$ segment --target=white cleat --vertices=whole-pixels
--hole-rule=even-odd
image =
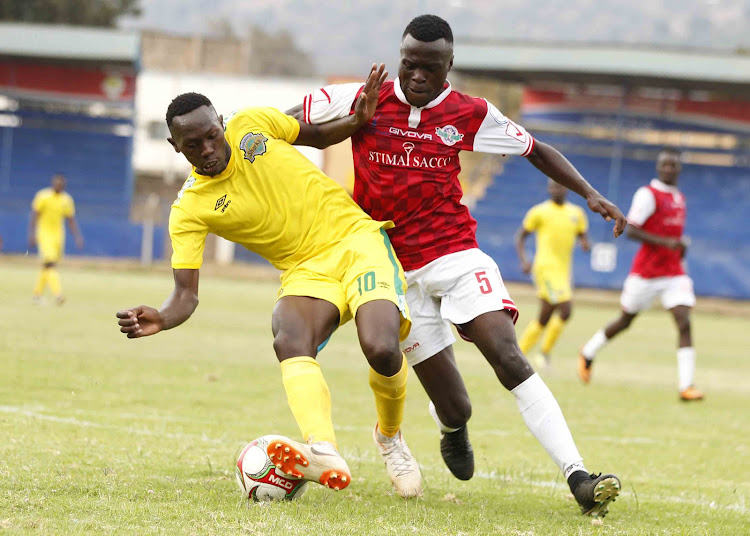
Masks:
[[[340,455],[333,444],[326,442],[317,442],[309,444],[304,444],[283,436],[268,436],[267,454],[276,468],[293,477],[319,483],[334,490],[341,490],[348,486],[351,481],[351,473],[345,460]]]
[[[395,436],[389,438],[380,433],[376,424],[373,435],[373,439],[378,449],[385,462],[387,472],[396,491],[403,498],[417,497],[422,495],[422,478],[419,466],[404,440],[400,430]]]

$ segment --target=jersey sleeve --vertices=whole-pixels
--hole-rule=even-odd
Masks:
[[[43,202],[45,197],[43,191],[38,191],[35,195],[32,201],[31,207],[34,212],[41,212]]]
[[[645,187],[640,187],[634,194],[631,206],[627,216],[627,222],[635,226],[639,227],[643,225],[655,211],[656,207],[656,201],[653,194],[649,188]]]
[[[178,206],[172,206],[169,219],[169,230],[173,252],[171,262],[173,269],[199,269],[202,264],[206,238],[208,231],[208,227],[197,219],[191,217]]]
[[[66,198],[66,202],[63,215],[67,218],[74,217],[75,215],[75,204],[73,199],[69,194]]]
[[[305,123],[314,124],[322,123],[345,117],[351,113],[356,99],[362,91],[364,84],[360,83],[349,83],[347,84],[339,84],[329,85],[319,89],[305,96],[303,100],[303,116]]]
[[[534,138],[522,127],[506,117],[493,105],[485,100],[487,107],[487,112],[474,138],[472,151],[497,154],[528,156],[532,151],[535,143]]]
[[[250,128],[257,127],[266,132],[273,138],[283,140],[291,144],[296,140],[299,134],[300,125],[298,120],[274,108],[268,107],[261,107],[257,108],[248,108],[234,115],[230,120],[245,120],[249,123]]]
[[[524,230],[530,233],[534,232],[538,229],[540,220],[539,213],[539,208],[535,206],[528,210],[523,220],[522,225]]]

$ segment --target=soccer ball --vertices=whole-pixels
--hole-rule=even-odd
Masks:
[[[307,481],[292,477],[276,468],[274,463],[270,459],[267,453],[267,448],[270,436],[263,436],[246,445],[240,455],[237,462],[236,475],[238,485],[243,495],[257,502],[283,499],[290,500],[300,497],[306,492],[308,483]]]

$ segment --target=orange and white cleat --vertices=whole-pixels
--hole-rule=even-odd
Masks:
[[[590,383],[591,375],[591,368],[593,364],[593,360],[591,360],[585,357],[582,350],[579,353],[578,361],[577,365],[578,375],[581,381],[585,384]]]
[[[346,488],[351,481],[351,473],[345,460],[338,452],[333,444],[329,442],[317,442],[306,444],[298,442],[283,436],[270,436],[267,449],[268,456],[278,469],[292,477],[320,483],[328,488],[339,490]]]
[[[699,401],[704,399],[704,394],[693,386],[692,385],[679,392],[680,399],[683,401]]]

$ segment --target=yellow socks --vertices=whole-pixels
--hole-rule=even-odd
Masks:
[[[33,296],[40,296],[43,294],[45,287],[47,283],[47,277],[49,269],[47,268],[42,268],[39,275],[37,282],[33,290]]]
[[[52,293],[55,297],[60,297],[62,292],[61,288],[61,284],[58,272],[55,268],[47,268],[47,283],[49,286]]]
[[[381,375],[371,368],[369,372],[369,382],[375,396],[378,427],[380,433],[388,437],[392,437],[398,432],[403,419],[408,371],[408,365],[404,356],[401,368],[395,375],[388,377]]]
[[[303,356],[287,359],[281,362],[282,379],[290,408],[305,440],[326,441],[336,444],[331,415],[331,399],[329,390],[317,361],[310,357]]]
[[[549,355],[564,327],[565,322],[560,317],[555,315],[550,320],[546,328],[545,335],[542,342],[542,353],[545,355]]]
[[[527,326],[519,342],[520,349],[524,355],[528,354],[530,350],[534,347],[538,340],[544,330],[544,326],[541,325],[538,320],[535,319]]]

